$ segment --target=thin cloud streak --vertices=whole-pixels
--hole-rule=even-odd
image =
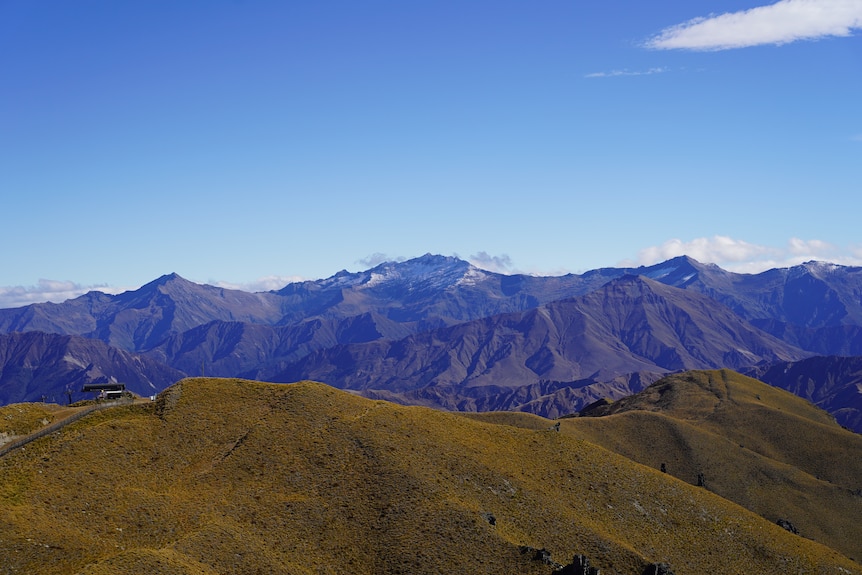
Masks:
[[[828,37],[850,37],[855,30],[862,29],[862,3],[858,0],[781,0],[773,4],[743,11],[696,18],[665,29],[645,42],[645,47],[658,50],[679,49],[701,51],[713,51],[765,45],[780,45],[801,40],[816,40]]]
[[[587,74],[583,77],[588,78],[603,78],[627,76],[638,76],[651,75],[663,73],[668,71],[668,69],[663,67],[656,67],[641,71],[615,70],[608,72],[598,72]]]

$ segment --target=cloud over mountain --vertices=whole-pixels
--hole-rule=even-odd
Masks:
[[[779,45],[802,40],[815,40],[832,36],[849,36],[856,30],[862,28],[862,4],[857,0],[781,0],[773,4],[736,12],[699,17],[665,29],[646,42],[646,47],[653,49],[721,50],[773,44]]]
[[[791,267],[812,260],[828,261],[842,265],[855,266],[862,265],[862,250],[851,248],[845,249],[817,239],[790,238],[784,246],[778,247],[761,245],[726,236],[717,236],[696,238],[686,241],[676,238],[669,239],[660,245],[647,247],[639,251],[635,263],[639,265],[652,265],[662,261],[683,255],[687,255],[701,262],[717,264],[725,269],[739,273],[757,273],[774,268]]]
[[[512,261],[509,255],[503,254],[497,256],[489,254],[485,251],[481,251],[476,254],[471,255],[467,260],[475,266],[490,271],[501,273],[506,273],[512,271]]]
[[[34,303],[49,302],[58,303],[84,294],[93,290],[97,290],[107,293],[118,293],[123,290],[112,289],[105,285],[86,286],[70,281],[63,281],[47,279],[39,279],[36,286],[0,286],[0,308],[8,308],[24,306]]]

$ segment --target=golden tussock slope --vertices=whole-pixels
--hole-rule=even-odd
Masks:
[[[0,445],[4,439],[28,434],[41,428],[57,419],[61,418],[74,411],[74,408],[65,408],[54,404],[32,403],[22,403],[0,406]]]
[[[862,573],[861,567],[827,547],[792,534],[722,498],[565,433],[487,423],[454,414],[363,399],[313,382],[285,385],[202,378],[186,380],[167,390],[155,404],[114,408],[87,417],[0,460],[0,573],[103,574],[157,573],[195,575],[277,573],[551,573],[550,567],[520,554],[519,545],[548,548],[557,561],[567,562],[573,554],[584,553],[606,574],[640,574],[648,562],[667,561],[677,575],[712,573]]]
[[[788,519],[804,536],[818,540],[858,560],[862,558],[862,437],[837,426],[829,415],[799,397],[728,370],[690,372],[668,376],[639,393],[598,410],[608,416],[567,419],[561,422],[562,433],[586,440],[656,469],[664,462],[668,473],[690,483],[696,483],[698,474],[703,474],[708,489],[773,521]]]

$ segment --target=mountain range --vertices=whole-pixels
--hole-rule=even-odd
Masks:
[[[460,410],[518,409],[550,417],[575,412],[602,396],[614,399],[637,392],[665,374],[682,370],[729,368],[771,379],[770,383],[802,392],[848,427],[861,431],[860,372],[849,358],[862,355],[862,269],[817,262],[755,274],[737,274],[684,256],[646,267],[601,269],[555,277],[501,274],[479,269],[460,259],[430,254],[403,262],[388,262],[359,273],[342,271],[329,278],[289,284],[279,291],[252,293],[196,284],[171,273],[136,290],[117,295],[93,292],[60,304],[45,303],[0,311],[0,403],[64,397],[86,383],[117,380],[141,395],[150,395],[189,374],[283,382],[312,379],[372,397]],[[796,365],[796,380],[777,378],[782,365]],[[800,384],[800,378],[828,382],[829,392],[815,392],[828,384]]]

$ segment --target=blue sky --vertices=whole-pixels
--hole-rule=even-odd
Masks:
[[[71,297],[91,289],[122,292],[174,271],[192,281],[252,289],[275,289],[296,278],[317,278],[428,252],[462,257],[495,271],[556,274],[617,265],[650,264],[682,253],[738,271],[758,271],[814,259],[862,265],[859,226],[862,129],[862,0],[538,1],[231,1],[0,0],[0,196],[4,244],[0,266],[0,308]]]

